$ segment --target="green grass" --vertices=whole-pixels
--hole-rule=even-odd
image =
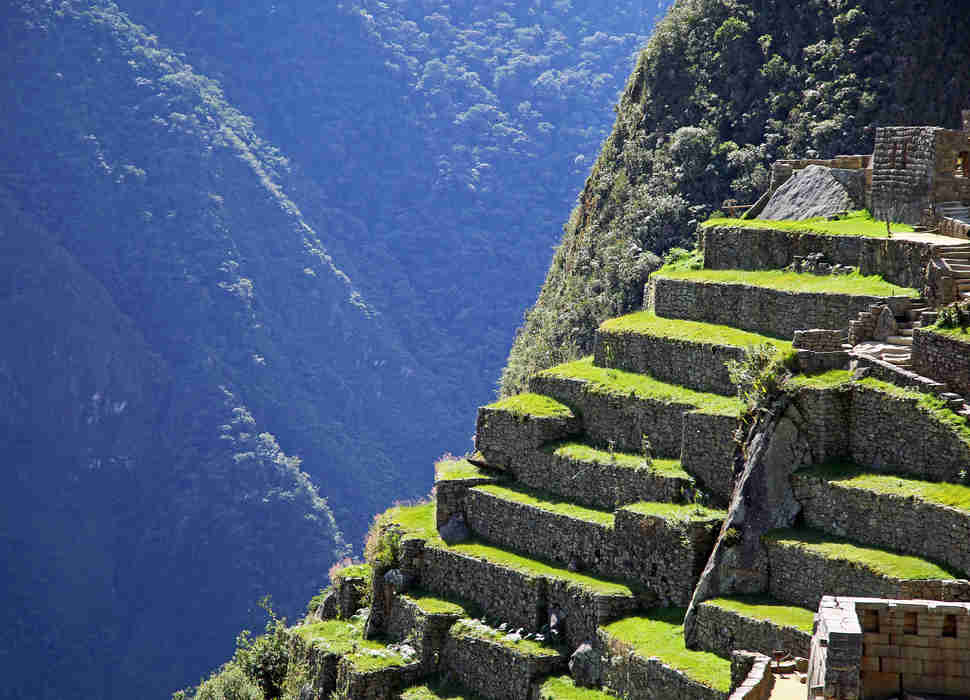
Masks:
[[[731,611],[748,618],[765,621],[769,621],[779,626],[791,627],[809,633],[813,631],[814,611],[784,604],[766,595],[758,594],[714,599],[706,601],[704,605],[712,605],[725,610]]]
[[[807,529],[775,530],[763,536],[763,540],[802,549],[828,559],[845,562],[871,570],[875,573],[898,579],[947,579],[962,578],[958,574],[928,561],[915,557],[902,555],[879,549],[856,544],[842,538]]]
[[[633,595],[632,590],[626,585],[569,571],[568,569],[523,556],[479,542],[468,542],[448,547],[441,545],[447,550],[483,560],[530,575],[559,580],[595,593],[618,595]]]
[[[726,226],[746,228],[815,233],[845,236],[845,235],[878,238],[886,238],[886,226],[884,221],[874,220],[869,212],[864,210],[851,211],[848,217],[835,221],[828,221],[823,217],[819,217],[796,221],[792,220],[777,221],[753,219],[747,220],[728,218],[710,219],[702,224],[703,227]],[[892,233],[913,232],[913,227],[902,223],[892,223]]]
[[[404,597],[412,602],[424,613],[430,615],[456,615],[465,616],[467,613],[464,606],[448,600],[427,594],[419,595],[406,595]]]
[[[970,430],[964,417],[954,412],[944,400],[936,396],[901,387],[894,384],[873,378],[865,378],[855,383],[861,386],[894,396],[914,400],[919,408],[953,432],[966,444],[970,446]]]
[[[430,541],[440,541],[435,524],[435,505],[432,501],[411,506],[395,506],[388,510],[387,514],[390,520],[398,525],[405,533],[405,537],[411,537],[423,539]]]
[[[615,700],[615,696],[609,694],[601,690],[577,687],[569,675],[550,677],[542,684],[539,690],[539,700]]]
[[[663,663],[680,671],[692,680],[725,693],[730,691],[731,682],[730,661],[721,658],[712,653],[688,650],[684,644],[682,623],[685,611],[676,608],[650,610],[643,616],[629,617],[607,625],[604,629],[611,636],[632,646],[637,654],[644,657],[658,657]]]
[[[922,330],[943,336],[958,341],[966,343],[970,343],[970,328],[963,328],[959,327],[949,328],[944,328],[937,325],[934,325]]]
[[[338,580],[357,578],[368,580],[372,577],[372,568],[370,564],[364,563],[359,564],[352,564],[339,569],[332,574],[331,577],[335,584]]]
[[[797,388],[801,387],[817,389],[827,389],[842,385],[852,381],[852,373],[847,370],[830,370],[822,373],[806,375],[801,374],[792,376],[787,382],[788,385]]]
[[[583,359],[559,365],[539,373],[540,376],[582,380],[587,382],[589,391],[613,396],[628,397],[694,406],[701,412],[734,417],[741,415],[742,403],[736,398],[698,392],[679,385],[665,383],[645,375],[594,366],[592,356]]]
[[[844,487],[867,490],[877,493],[916,499],[930,504],[953,508],[970,514],[970,485],[949,483],[931,482],[913,478],[869,472],[855,464],[845,463],[833,463],[808,470],[809,473]]]
[[[614,524],[614,516],[612,512],[584,507],[558,498],[554,495],[521,488],[513,489],[497,485],[476,486],[474,490],[484,492],[501,499],[533,507],[548,512],[612,528]]]
[[[663,502],[648,502],[644,501],[625,506],[621,509],[643,515],[659,517],[669,521],[687,522],[692,521],[708,521],[714,519],[722,521],[727,517],[727,512],[722,510],[708,508],[700,505],[692,504],[678,504]]]
[[[660,317],[650,311],[643,311],[608,320],[599,327],[600,332],[644,334],[691,342],[733,346],[742,348],[765,344],[771,344],[783,352],[791,352],[791,342],[737,329],[729,326],[693,321]]]
[[[424,685],[416,686],[409,688],[401,693],[400,700],[483,700],[480,696],[476,695],[453,684],[435,683],[430,683]]]
[[[450,634],[454,637],[479,639],[489,641],[531,657],[552,657],[559,656],[559,652],[534,640],[524,638],[492,628],[477,620],[469,619],[461,619],[450,628]]]
[[[798,292],[820,294],[838,294],[883,297],[898,296],[918,297],[919,293],[915,289],[893,285],[877,275],[863,276],[857,272],[847,275],[818,275],[777,270],[716,270],[712,269],[686,270],[677,268],[669,269],[665,266],[654,273],[653,277],[705,282],[713,282],[754,286],[790,292]]]
[[[611,453],[583,443],[575,442],[566,442],[549,446],[544,448],[557,456],[577,461],[636,469],[646,469],[655,475],[693,481],[692,477],[684,470],[678,460],[653,458],[651,466],[645,468],[644,457],[640,455],[615,451]]]
[[[435,481],[445,481],[471,479],[484,479],[493,477],[466,459],[441,459],[435,465]]]
[[[347,659],[359,670],[364,671],[375,670],[388,667],[405,665],[408,661],[399,654],[378,641],[364,639],[360,621],[329,620],[291,629],[308,645],[326,649]]]
[[[574,414],[568,407],[547,396],[531,393],[522,393],[485,406],[484,408],[509,412],[518,415],[526,415],[537,417],[572,418]]]

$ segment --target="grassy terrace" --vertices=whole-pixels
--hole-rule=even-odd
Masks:
[[[514,489],[496,485],[486,485],[473,488],[475,490],[489,494],[499,499],[529,506],[548,512],[612,528],[614,524],[614,516],[612,512],[584,507],[561,499],[552,494],[543,493],[538,491],[519,488]]]
[[[913,399],[922,410],[930,415],[936,420],[957,434],[965,443],[970,444],[970,430],[964,418],[956,413],[940,398],[911,389],[906,389],[891,383],[868,377],[857,382],[859,386],[883,392],[892,396]]]
[[[665,266],[653,274],[654,277],[704,282],[711,282],[754,286],[789,292],[799,292],[821,294],[839,294],[882,297],[899,296],[919,297],[919,293],[915,289],[893,285],[876,275],[864,276],[856,272],[849,275],[819,275],[772,270],[723,270],[703,269],[695,270],[672,268]]]
[[[403,691],[400,696],[401,700],[482,700],[479,696],[453,685],[439,684],[424,684],[426,685],[414,686]]]
[[[430,615],[455,615],[464,616],[467,614],[464,606],[454,602],[427,594],[413,595],[404,595],[404,597],[412,602],[424,613]]]
[[[886,238],[886,222],[876,220],[865,210],[852,211],[848,217],[835,221],[830,221],[821,217],[796,221],[788,220],[783,221],[761,220],[746,220],[731,218],[722,218],[710,219],[702,224],[703,227],[723,226],[814,233],[829,235],[856,236],[879,238]],[[893,233],[913,232],[913,227],[905,224],[893,223],[892,228]]]
[[[681,609],[671,608],[650,611],[644,616],[629,617],[610,624],[603,628],[610,636],[632,646],[637,654],[646,657],[657,657],[665,664],[680,671],[694,681],[723,692],[729,692],[731,683],[730,662],[711,653],[688,650],[684,643],[682,623],[685,611]]]
[[[573,413],[568,407],[547,396],[531,393],[522,393],[485,406],[485,408],[510,412],[516,415],[527,415],[535,417],[566,418],[573,418]]]
[[[949,328],[944,328],[938,325],[934,325],[924,330],[958,341],[970,344],[970,328],[963,328],[959,327]]]
[[[699,392],[678,385],[665,383],[645,375],[594,366],[592,356],[583,359],[559,365],[539,373],[540,376],[587,381],[588,390],[594,393],[642,399],[693,406],[702,412],[733,417],[740,415],[742,404],[737,398]]]
[[[844,539],[807,529],[787,529],[772,531],[762,537],[766,542],[775,543],[788,547],[795,547],[830,560],[845,562],[891,578],[902,579],[952,579],[961,577],[954,572],[920,558],[902,555],[879,549],[856,544]]]
[[[646,466],[642,455],[602,450],[586,444],[577,442],[565,442],[548,446],[543,448],[557,456],[577,461],[603,465],[617,466],[634,469],[646,469],[655,475],[693,481],[692,477],[684,470],[678,460],[654,458],[650,467]]]
[[[852,381],[852,373],[847,370],[830,370],[823,373],[807,375],[796,375],[790,378],[787,382],[787,386],[794,388],[804,387],[818,389],[827,389],[843,385]]]
[[[790,341],[782,340],[722,325],[693,321],[660,317],[649,311],[643,311],[608,320],[601,325],[599,331],[609,333],[625,333],[642,334],[691,342],[733,346],[743,348],[767,343],[773,345],[783,352],[792,350]]]
[[[353,579],[355,578],[369,580],[372,575],[372,567],[365,562],[360,564],[353,564],[343,567],[331,574],[331,578],[335,580]]]
[[[577,687],[569,675],[548,678],[541,686],[539,690],[539,700],[615,700],[615,696],[609,694],[601,690]]]
[[[747,618],[770,622],[778,626],[791,627],[802,631],[811,634],[814,620],[814,612],[804,608],[784,604],[766,595],[746,595],[726,598],[718,598],[705,601],[702,605],[709,605],[733,612]]]
[[[659,517],[665,520],[682,522],[715,520],[722,521],[727,517],[727,511],[714,509],[695,504],[678,504],[663,502],[639,502],[622,507],[623,510],[642,515]]]
[[[482,543],[468,542],[448,547],[440,538],[434,526],[434,503],[426,503],[415,506],[399,506],[391,509],[387,515],[405,531],[406,536],[424,538],[429,545],[488,561],[500,566],[520,571],[526,574],[560,580],[596,593],[616,595],[633,595],[631,589],[625,585],[572,572],[567,569],[526,557]]]
[[[843,487],[857,489],[918,500],[932,505],[953,508],[970,514],[970,485],[932,482],[911,478],[868,472],[857,465],[849,463],[834,463],[811,469],[804,473],[813,475]]]
[[[494,478],[493,475],[487,473],[477,466],[473,464],[466,459],[441,459],[435,465],[435,481],[443,481],[473,479],[481,479]]]
[[[324,648],[349,660],[358,670],[367,671],[396,666],[404,665],[409,662],[399,654],[380,642],[364,639],[362,629],[362,623],[357,621],[330,620],[293,628],[293,632],[309,645]]]
[[[525,638],[517,634],[508,633],[491,627],[478,620],[472,619],[462,619],[455,623],[448,632],[454,637],[472,638],[492,642],[530,657],[554,657],[559,656],[559,652],[534,640]]]

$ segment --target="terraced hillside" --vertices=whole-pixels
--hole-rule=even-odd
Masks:
[[[887,363],[846,342],[859,314],[892,313],[899,323],[930,312],[913,286],[925,286],[901,261],[914,254],[925,260],[963,242],[920,234],[869,243],[844,231],[838,243],[822,232],[769,230],[776,255],[818,249],[864,268],[850,275],[826,277],[767,269],[750,262],[743,271],[722,264],[761,244],[766,230],[742,229],[729,222],[709,229],[696,256],[671,262],[651,277],[644,311],[608,321],[596,332],[595,355],[537,373],[524,392],[479,409],[475,455],[439,462],[433,502],[395,508],[380,517],[371,539],[371,599],[367,620],[354,617],[358,638],[380,639],[379,665],[335,652],[321,691],[341,690],[350,698],[721,698],[768,697],[772,680],[763,657],[781,648],[800,658],[808,656],[814,613],[824,594],[970,601],[970,485],[970,430],[946,384]],[[725,363],[743,367],[754,346],[767,346],[792,372],[766,400],[743,402]],[[323,604],[296,632],[304,641],[318,629],[337,608]],[[365,586],[339,581],[329,600],[357,600]],[[335,647],[326,637],[303,651],[319,668],[318,650]],[[345,618],[357,604],[343,603]]]

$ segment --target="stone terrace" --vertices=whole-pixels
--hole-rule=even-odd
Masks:
[[[838,339],[858,313],[882,304],[903,313],[924,283],[931,243],[731,228],[704,231],[705,263],[718,275],[659,273],[649,283],[647,310],[604,323],[597,333],[594,355],[537,373],[525,393],[480,408],[476,431],[476,455],[437,464],[435,503],[389,510],[381,532],[397,548],[393,561],[375,565],[368,634],[414,646],[414,657],[392,678],[353,698],[435,698],[437,691],[416,684],[432,680],[488,698],[622,697],[707,699],[768,698],[772,681],[765,655],[781,650],[807,657],[814,613],[823,596],[875,596],[970,601],[970,583],[962,579],[970,564],[970,488],[957,484],[970,463],[970,430],[945,400],[873,379],[852,378],[842,346],[825,352],[792,348],[793,332],[821,326]],[[764,433],[768,457],[782,465],[757,478],[748,470],[754,443],[738,448],[752,424],[723,363],[743,359],[749,345],[768,345],[805,366],[842,363],[843,369],[790,381],[775,431]],[[780,274],[793,257],[815,252],[885,278],[843,282],[839,293],[826,292],[825,280]],[[753,499],[773,516],[768,526],[746,520],[744,505]],[[736,276],[739,267],[773,271],[771,275]]]

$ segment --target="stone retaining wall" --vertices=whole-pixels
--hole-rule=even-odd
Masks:
[[[744,348],[713,343],[688,341],[632,332],[613,332],[600,329],[596,334],[594,349],[596,365],[649,375],[661,381],[681,385],[698,391],[733,396],[738,391],[731,381],[725,363],[730,360],[742,360],[745,356]]]
[[[947,384],[950,390],[965,395],[970,395],[970,340],[966,342],[938,333],[918,328],[914,330],[912,354],[914,372],[921,374]]]
[[[612,527],[543,510],[534,506],[503,499],[486,491],[471,488],[467,495],[466,522],[473,532],[495,545],[566,566],[570,565],[578,570],[595,572],[601,575],[611,575],[620,557],[619,543]]]
[[[291,638],[291,653],[296,658],[304,658],[307,662],[307,677],[306,682],[314,697],[329,698],[331,693],[337,688],[337,667],[341,656],[319,646],[308,646],[295,634]]]
[[[423,554],[420,581],[422,587],[435,593],[468,601],[479,606],[487,616],[505,621],[516,628],[521,627],[531,632],[537,631],[548,622],[546,594],[546,582],[543,577],[493,565],[485,561],[437,546],[426,546]]]
[[[970,571],[970,513],[902,495],[880,493],[830,482],[810,472],[796,472],[791,479],[795,495],[802,505],[802,514],[809,527],[841,536],[851,535],[853,540],[878,547],[918,556],[946,564],[965,574]]]
[[[786,546],[767,538],[765,544],[769,559],[769,592],[773,597],[805,608],[816,609],[823,596],[830,595],[856,594],[868,597],[952,601],[970,601],[970,582],[963,580],[900,580],[876,574],[853,563],[833,559],[793,546]]]
[[[480,485],[491,483],[495,483],[497,479],[484,477],[480,478],[442,480],[435,483],[435,518],[436,528],[440,529],[455,514],[465,512],[465,500],[469,488]]]
[[[386,624],[386,635],[391,641],[398,642],[408,641],[417,650],[424,672],[428,674],[437,672],[441,653],[449,628],[462,616],[456,613],[427,614],[411,599],[404,595],[396,595],[393,601],[391,611]]]
[[[492,700],[529,700],[532,681],[539,676],[551,674],[565,665],[561,656],[539,657],[531,656],[496,641],[490,641],[456,631],[454,627],[448,634],[441,656],[441,669],[464,687],[475,689],[476,694]]]
[[[561,579],[548,579],[547,584],[547,596],[549,611],[558,611],[561,621],[561,634],[568,649],[574,649],[586,642],[593,643],[596,639],[598,627],[626,616],[633,614],[644,606],[643,598],[620,594],[596,593]]]
[[[714,497],[714,504],[719,505],[725,504],[730,500],[734,485],[734,456],[738,446],[735,442],[734,434],[739,424],[740,419],[736,417],[716,415],[695,411],[683,414],[683,425],[682,451],[680,456],[682,467],[697,480],[699,486]]]
[[[923,393],[938,395],[947,391],[947,386],[941,382],[935,381],[922,374],[918,374],[871,356],[859,353],[853,355],[858,367],[867,369],[869,377],[885,381],[900,387],[914,389]]]
[[[849,320],[872,305],[888,303],[886,297],[790,292],[736,283],[708,282],[654,277],[649,282],[648,302],[658,316],[692,320],[731,326],[783,339],[791,339],[797,329],[847,329]]]
[[[617,464],[584,462],[553,454],[552,450],[548,448],[523,453],[510,467],[515,479],[528,487],[540,489],[565,497],[576,503],[587,506],[608,509],[639,501],[661,501],[678,502],[694,487],[690,479],[658,475],[646,468],[638,469]]]
[[[869,238],[723,226],[702,228],[700,232],[700,244],[704,254],[705,266],[710,269],[781,269],[790,265],[794,257],[821,252],[828,262],[859,267],[863,275],[879,274],[892,284],[922,290],[926,284],[926,268],[932,257],[932,244],[899,239]]]
[[[719,607],[710,603],[702,603],[697,609],[696,626],[696,638],[699,648],[726,657],[731,655],[733,651],[741,649],[749,650],[769,655],[775,650],[784,649],[793,655],[808,658],[812,634],[792,627],[782,626],[768,621],[753,619]]]
[[[598,632],[601,648],[605,649],[608,661],[605,665],[603,684],[621,697],[645,700],[670,700],[674,698],[681,700],[727,700],[728,694],[703,685],[688,678],[681,672],[666,665],[656,658],[645,658],[636,654],[631,647],[601,630]]]
[[[341,659],[338,664],[336,685],[338,690],[344,692],[347,697],[356,700],[395,700],[399,691],[412,685],[422,677],[423,671],[419,661],[403,666],[367,671],[359,671],[348,659]]]
[[[581,416],[587,439],[601,446],[606,446],[612,441],[616,450],[638,453],[641,449],[643,435],[648,435],[656,457],[680,458],[683,430],[683,413],[694,410],[694,406],[638,398],[633,396],[617,396],[589,391],[587,382],[570,379],[564,379],[541,374],[531,377],[529,384],[531,391],[550,396],[570,407],[576,413]]]
[[[525,449],[535,449],[548,442],[563,439],[582,432],[583,425],[578,417],[539,417],[526,414],[517,414],[505,410],[481,407],[478,412],[476,428],[475,446],[484,456],[490,467],[505,468]]]

